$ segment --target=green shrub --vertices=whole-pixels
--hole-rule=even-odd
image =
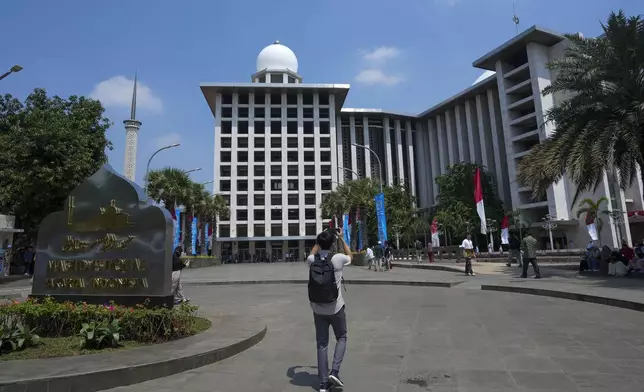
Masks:
[[[104,347],[118,347],[120,338],[120,328],[118,319],[113,319],[111,323],[104,320],[98,324],[94,321],[88,323],[84,323],[79,334],[81,338],[80,345],[81,349],[100,349]]]
[[[26,325],[18,324],[12,325],[8,323],[3,323],[0,327],[0,353],[21,350],[39,344],[40,340],[39,336],[35,334],[33,330]]]
[[[15,302],[0,306],[0,322],[14,325],[18,323],[29,326],[39,332],[42,337],[50,337],[76,336],[85,324],[93,322],[99,324],[105,321],[109,323],[116,319],[120,327],[121,339],[143,342],[158,342],[170,340],[194,334],[195,319],[197,307],[184,304],[170,308],[163,307],[149,308],[142,304],[131,307],[120,306],[112,303],[101,305],[93,305],[84,303],[57,302],[50,298],[40,301],[32,299],[22,302]]]

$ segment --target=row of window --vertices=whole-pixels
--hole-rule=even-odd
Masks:
[[[221,120],[221,134],[227,135],[232,134],[233,126],[233,122],[228,120]],[[278,135],[282,133],[282,121],[271,121],[269,124],[270,134],[276,134]],[[302,133],[305,135],[312,135],[315,133],[314,122],[310,121],[304,121],[302,128]],[[267,126],[265,121],[253,121],[254,128],[253,131],[256,134],[265,134]],[[237,121],[237,134],[249,134],[249,121]],[[286,134],[298,134],[298,121],[288,121],[286,124]],[[330,123],[327,121],[319,121],[319,133],[322,135],[330,135]]]
[[[266,167],[263,165],[255,165],[253,168],[253,175],[257,177],[265,177]],[[231,177],[232,171],[231,166],[228,165],[220,166],[219,176],[224,177]],[[249,166],[236,166],[236,173],[238,177],[247,177],[249,173]],[[282,165],[270,165],[270,176],[282,176]],[[287,165],[287,176],[299,176],[299,169],[298,165]],[[315,176],[315,165],[304,165],[304,176]],[[320,168],[320,176],[331,176],[331,165],[322,165]]]
[[[253,227],[253,237],[262,237],[266,236],[265,224],[255,224]],[[270,237],[280,237],[284,235],[282,231],[282,224],[272,224],[269,226],[271,232]],[[299,228],[299,224],[295,223],[287,224],[287,235],[292,236],[300,236]],[[244,224],[236,225],[236,237],[248,237],[248,225]],[[305,235],[312,236],[317,234],[317,228],[315,223],[305,223]],[[219,237],[230,237],[230,225],[226,224],[220,224],[218,234]]]
[[[289,179],[285,180],[281,179],[272,179],[268,185],[270,186],[270,190],[275,191],[287,190],[290,191],[299,191],[299,179]],[[308,190],[312,191],[316,190],[316,179],[304,179],[304,190]],[[220,186],[219,191],[224,192],[231,192],[231,180],[220,180]],[[243,192],[248,191],[249,180],[237,180],[237,191],[241,191]],[[263,180],[254,180],[254,191],[263,191],[267,185],[267,181]],[[321,179],[321,190],[332,190],[332,180],[328,179]]]
[[[282,206],[282,194],[271,194],[270,196],[271,206]],[[265,194],[255,194],[253,197],[254,206],[265,206]],[[299,206],[299,195],[295,194],[289,194],[287,197],[288,206]],[[236,198],[238,206],[248,206],[248,195],[242,194],[237,194]],[[306,193],[304,197],[305,199],[305,205],[315,205],[315,193]],[[223,197],[229,206],[230,204],[230,195],[226,194],[221,196]],[[322,201],[327,197],[328,193],[321,194]]]
[[[302,140],[302,146],[299,145],[297,137],[288,137],[286,140],[287,148],[296,148],[300,147],[305,148],[314,148],[314,137],[304,137]],[[282,137],[270,137],[270,148],[282,148]],[[237,137],[237,148],[249,148],[249,141],[248,137]],[[266,148],[265,137],[254,137],[254,148]],[[221,148],[232,148],[232,137],[221,137]],[[331,148],[331,142],[330,137],[320,137],[320,148]]]
[[[282,220],[284,214],[282,209],[275,209],[270,211],[270,219],[274,221]],[[254,220],[258,221],[262,221],[266,220],[266,215],[264,209],[257,209],[253,211],[253,216]],[[236,217],[237,221],[248,221],[248,210],[244,209],[240,209],[236,211]],[[288,209],[286,214],[287,220],[299,220],[299,209]],[[305,209],[305,220],[312,220],[316,219],[316,211],[315,207],[310,209]]]
[[[297,92],[291,92],[286,94],[286,103],[289,105],[297,105]],[[313,105],[314,99],[314,93],[302,93],[303,105]],[[254,96],[254,103],[257,105],[262,105],[266,104],[266,94],[262,93],[256,93]],[[272,93],[270,96],[270,104],[282,104],[282,93]],[[249,94],[245,93],[238,93],[238,104],[243,105],[249,105]],[[222,96],[222,105],[233,105],[233,97],[232,93],[224,93]],[[319,92],[318,97],[319,105],[329,105],[329,94]]]
[[[271,107],[269,112],[266,111],[265,107],[254,107],[254,118],[263,118],[267,117],[277,119],[282,118],[282,107]],[[302,114],[302,118],[314,119],[314,107],[303,107]],[[233,107],[221,107],[221,118],[229,118],[233,117]],[[248,107],[238,107],[237,118],[249,118],[249,114],[250,112]],[[294,108],[286,108],[286,117],[292,119],[298,119],[298,110],[295,106]],[[319,119],[328,119],[330,116],[330,108],[319,108]]]
[[[320,163],[331,163],[331,151],[303,151],[303,162],[315,162],[315,153],[319,154]],[[232,151],[220,151],[220,162],[225,163],[230,163],[232,160]],[[237,151],[237,163],[243,163],[248,162],[249,155],[249,151]],[[282,161],[282,151],[270,151],[270,162],[278,163]],[[266,151],[253,151],[254,162],[265,162],[266,155]],[[288,162],[298,162],[299,155],[298,151],[287,151],[286,156]]]

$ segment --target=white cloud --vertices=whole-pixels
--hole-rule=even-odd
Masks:
[[[182,138],[180,134],[176,133],[168,133],[170,134],[166,134],[156,137],[154,141],[156,148],[160,148],[181,142]]]
[[[132,99],[134,80],[126,78],[125,76],[115,76],[97,84],[90,95],[92,98],[100,100],[104,107],[130,107]],[[163,106],[161,99],[154,95],[151,89],[140,82],[137,82],[137,108],[142,108],[156,112],[160,112]]]
[[[389,75],[385,74],[382,70],[376,69],[364,69],[357,74],[356,79],[355,77],[356,82],[365,84],[370,85],[379,85],[392,86],[397,84],[403,81],[402,77],[394,75]]]
[[[363,59],[369,62],[381,64],[386,62],[394,58],[398,57],[400,50],[395,47],[381,46],[372,51],[363,51],[362,54]]]

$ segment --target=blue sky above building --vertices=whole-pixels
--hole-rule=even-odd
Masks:
[[[25,0],[3,3],[0,7],[0,24],[4,33],[0,70],[20,63],[25,70],[0,81],[0,94],[9,93],[22,99],[36,87],[45,88],[50,95],[92,95],[100,97],[113,124],[107,135],[115,147],[109,154],[111,164],[119,171],[123,169],[125,134],[122,121],[128,118],[134,72],[138,70],[139,82],[137,117],[143,124],[139,134],[137,181],[141,182],[148,157],[160,146],[180,141],[182,147],[158,154],[152,167],[174,166],[186,169],[203,167],[203,171],[191,174],[196,181],[213,180],[214,119],[198,87],[202,82],[249,82],[259,50],[277,40],[291,48],[298,57],[300,74],[306,83],[350,83],[351,87],[345,107],[383,108],[394,111],[418,113],[468,87],[483,71],[472,67],[472,61],[516,35],[512,17],[512,0],[328,0],[315,2],[290,0],[271,2],[253,0],[225,1],[115,0],[110,2]],[[515,0],[521,31],[535,24],[562,33],[582,32],[586,36],[596,36],[611,10],[623,9],[629,15],[643,12],[641,0]]]

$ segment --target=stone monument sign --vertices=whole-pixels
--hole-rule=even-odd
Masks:
[[[114,171],[107,163],[102,168],[79,185],[68,196],[63,210],[49,214],[41,223],[38,237],[32,297],[50,296],[59,301],[84,301],[88,303],[105,303],[112,301],[119,304],[130,305],[142,303],[147,299],[154,305],[172,305],[171,284],[173,229],[173,219],[166,209],[147,202],[140,187]]]

